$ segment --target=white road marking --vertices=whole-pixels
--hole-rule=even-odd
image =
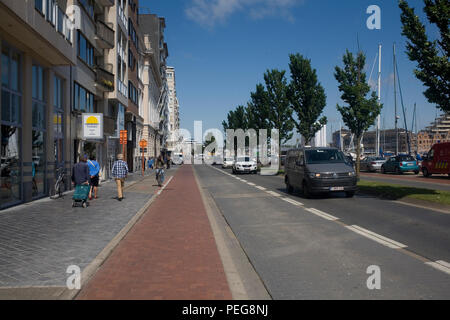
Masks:
[[[303,206],[303,203],[299,202],[289,198],[283,197],[282,200],[283,200],[297,206]]]
[[[248,182],[246,183],[251,186],[256,186],[254,183]]]
[[[281,197],[281,195],[273,191],[266,191],[267,193],[275,197]]]
[[[263,187],[259,186],[255,186],[256,188],[262,191],[266,191],[267,189]]]
[[[444,261],[440,260],[439,260],[435,262],[426,262],[425,264],[432,266],[434,268],[444,272],[450,275],[450,263],[448,263]]]
[[[391,248],[395,249],[406,248],[407,246],[403,244],[375,233],[371,231],[367,230],[356,225],[351,225],[353,226],[346,226],[346,228],[377,242]]]
[[[240,179],[242,182],[247,183],[249,181],[242,179]]]
[[[333,221],[339,220],[339,218],[335,217],[317,209],[313,208],[306,208],[304,209],[318,216],[328,220]]]
[[[170,182],[172,180],[173,176],[171,176],[164,186],[157,192],[157,195],[160,195],[162,192]]]

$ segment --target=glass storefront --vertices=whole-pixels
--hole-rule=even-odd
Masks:
[[[21,59],[20,54],[15,50],[3,42],[1,56],[1,111],[0,120],[1,124],[0,137],[0,208],[17,203],[22,201],[22,171],[21,148],[21,80],[20,82]]]
[[[32,86],[32,162],[32,194],[33,198],[43,196],[46,192],[46,148],[45,141],[46,121],[45,112],[46,108],[45,85],[44,86],[45,80],[44,69],[40,66],[33,63],[32,70],[33,83]]]

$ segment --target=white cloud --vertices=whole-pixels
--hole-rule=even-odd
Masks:
[[[271,16],[278,16],[293,22],[294,18],[290,11],[296,6],[304,2],[304,0],[192,0],[185,12],[188,18],[195,22],[207,27],[213,27],[219,23],[224,23],[228,17],[237,12],[242,11],[249,15],[252,19],[262,19]]]

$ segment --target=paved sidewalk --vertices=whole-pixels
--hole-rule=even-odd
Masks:
[[[154,175],[149,175],[144,178],[138,174],[130,175],[126,183],[125,198],[122,202],[116,201],[117,193],[114,181],[103,183],[99,189],[99,199],[90,201],[91,205],[87,208],[71,208],[72,194],[68,194],[62,199],[55,200],[45,199],[5,210],[0,212],[0,299],[14,298],[16,293],[21,297],[20,290],[11,290],[11,288],[30,288],[65,287],[68,275],[66,271],[69,265],[78,265],[82,272],[142,208],[154,196],[158,189]],[[174,167],[167,171],[167,179],[178,169]],[[40,298],[39,293],[36,297]]]
[[[232,298],[213,234],[193,172],[192,166],[184,165],[179,169],[171,182],[149,208],[138,223],[133,227],[77,297],[79,299],[165,299],[184,300],[188,299],[205,300],[232,299]]]

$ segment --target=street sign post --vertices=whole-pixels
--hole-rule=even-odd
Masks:
[[[140,148],[140,150],[142,154],[142,174],[144,177],[145,167],[145,159],[144,152],[147,152],[146,147],[147,149],[147,142],[146,140],[142,140],[139,142]]]
[[[127,143],[127,130],[121,130],[120,133],[120,143],[122,146],[122,154],[125,162],[125,150]]]

